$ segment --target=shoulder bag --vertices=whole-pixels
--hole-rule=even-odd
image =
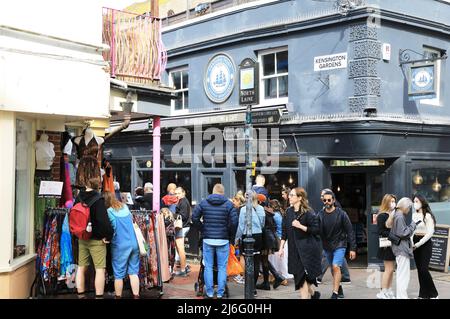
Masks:
[[[176,230],[184,228],[183,227],[183,223],[181,215],[178,215],[174,222],[174,227]]]
[[[139,251],[141,256],[146,256],[147,254],[146,243],[141,231],[138,225],[134,222],[133,221],[133,226],[135,233],[139,249]]]
[[[379,247],[382,248],[390,247],[392,246],[392,242],[388,239],[390,238],[384,237],[380,237],[379,240]]]

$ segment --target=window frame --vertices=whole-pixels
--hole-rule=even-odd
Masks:
[[[288,54],[288,68],[289,66],[289,55],[288,46],[285,46],[266,50],[262,50],[258,52],[258,57],[260,80],[259,78],[260,92],[260,105],[283,104],[288,103],[289,95],[289,72],[278,73],[277,66],[277,59],[278,53],[285,52],[285,50]],[[276,98],[265,98],[265,88],[264,84],[266,79],[277,78],[277,86],[276,90],[277,96]],[[275,74],[264,76],[264,72],[263,57],[270,54],[274,54],[275,58],[274,59]],[[288,76],[288,80],[287,97],[279,97],[279,78],[284,76]]]
[[[174,114],[187,114],[189,111],[189,103],[187,108],[184,106],[186,105],[185,98],[185,92],[189,92],[189,70],[188,66],[180,66],[182,67],[177,67],[170,70],[169,71],[169,86],[174,87],[173,74],[176,73],[180,72],[181,74],[181,79],[180,77],[181,85],[181,89],[175,89],[174,92],[182,94],[182,109],[177,110],[175,109],[175,105],[176,101],[175,100],[171,100],[171,109]],[[187,73],[188,77],[188,84],[187,88],[183,88],[183,73]],[[187,102],[189,102],[189,96],[187,98]]]
[[[14,248],[15,250],[14,238],[16,234],[15,224],[16,216],[16,200],[14,200],[12,220],[12,229],[11,234],[12,238],[11,245],[11,261],[10,266],[14,268],[19,267],[35,256],[34,233],[34,216],[35,212],[34,201],[35,194],[34,190],[35,160],[35,155],[34,148],[32,148],[26,161],[28,167],[27,180],[28,185],[27,190],[29,195],[23,197],[22,201],[28,201],[28,205],[27,210],[29,211],[28,215],[27,224],[28,231],[27,238],[26,254],[14,257]],[[15,164],[17,167],[17,125],[18,121],[27,122],[30,126],[30,138],[29,143],[34,146],[36,139],[36,126],[34,120],[26,116],[15,116],[14,120],[15,134],[14,140],[15,145],[14,150]],[[15,195],[17,192],[17,174],[15,174],[13,187]]]

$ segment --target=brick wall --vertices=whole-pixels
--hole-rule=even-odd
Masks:
[[[52,167],[52,172],[53,180],[55,181],[59,181],[60,179],[60,161],[62,153],[61,146],[61,132],[57,132],[47,131],[45,132],[49,137],[48,141],[52,143],[54,146],[55,156]],[[37,134],[36,137],[38,141],[40,137],[43,132],[43,131],[38,130],[36,134]]]

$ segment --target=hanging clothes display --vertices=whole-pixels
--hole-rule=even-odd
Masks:
[[[156,230],[158,241],[160,247],[159,252],[160,250],[160,262],[161,279],[164,283],[171,279],[171,276],[169,264],[168,245],[165,226],[164,218],[163,214],[159,213],[156,216]]]
[[[139,278],[141,287],[148,289],[151,288],[159,288],[162,292],[163,282],[160,266],[161,262],[160,255],[161,250],[159,237],[157,232],[159,220],[151,211],[132,210],[133,218],[136,223],[139,227],[145,239],[148,249],[149,247],[147,256],[141,257],[140,260],[140,265]]]
[[[67,289],[74,289],[73,279],[76,268],[74,264],[72,245],[72,237],[69,231],[68,216],[69,209],[64,208],[52,208],[45,211],[44,223],[42,233],[42,239],[38,246],[36,262],[37,284],[38,282],[38,291],[44,294],[55,294],[60,290],[62,285]]]
[[[105,172],[102,176],[102,188],[104,192],[107,191],[112,192],[110,193],[115,193],[114,182],[113,169],[109,161],[103,158],[102,163],[102,168]]]
[[[77,171],[75,184],[79,187],[85,187],[88,180],[95,177],[100,179],[101,176],[99,163],[98,162],[98,155],[100,146],[94,134],[86,145],[84,135],[81,139],[79,144],[77,148],[78,153],[78,157],[80,160]]]
[[[69,157],[66,153],[65,155],[61,156],[60,171],[60,179],[63,183],[63,185],[62,194],[60,199],[60,203],[59,203],[61,207],[71,208],[73,205],[74,200],[73,197],[73,192],[71,183],[70,172],[70,167],[71,163],[69,163]]]
[[[35,195],[35,212],[34,221],[35,243],[35,248],[38,248],[39,244],[42,240],[43,236],[42,232],[44,223],[45,211],[47,207],[55,207],[57,200],[54,198],[45,197],[41,197],[38,195],[41,181],[53,181],[51,171],[40,171],[36,170],[35,175],[34,183]]]

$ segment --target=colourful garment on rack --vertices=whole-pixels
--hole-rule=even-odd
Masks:
[[[72,245],[72,239],[70,234],[68,218],[68,215],[65,215],[64,220],[62,227],[62,230],[60,244],[60,257],[61,255],[60,263],[61,267],[60,271],[60,275],[64,277],[69,274],[69,267],[73,264]]]
[[[163,213],[157,213],[155,218],[156,224],[155,222],[155,227],[158,240],[159,250],[160,269],[161,275],[161,279],[164,283],[170,280],[171,276],[169,265],[168,246],[166,232]]]
[[[60,206],[70,208],[73,206],[73,193],[71,184],[70,173],[70,165],[68,157],[68,155],[65,155],[61,157],[60,169],[60,179],[63,183],[62,195],[60,201]]]
[[[141,230],[149,248],[149,252],[147,256],[141,257],[140,264],[140,268],[139,275],[141,287],[149,288],[154,287],[161,286],[158,271],[159,267],[158,263],[158,259],[156,243],[156,237],[154,220],[151,213],[133,212],[134,221],[135,221]]]

